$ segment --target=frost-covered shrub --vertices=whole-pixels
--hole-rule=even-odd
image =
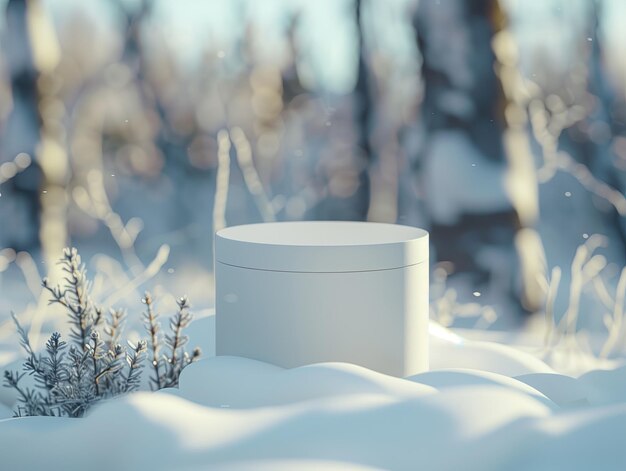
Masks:
[[[30,343],[26,332],[13,314],[20,338],[20,342],[27,356],[22,371],[4,371],[4,385],[17,391],[16,416],[30,416],[35,415],[81,417],[95,402],[137,390],[141,383],[141,376],[147,360],[153,373],[150,379],[151,390],[177,386],[180,373],[183,368],[201,357],[198,347],[189,354],[184,350],[189,338],[183,332],[192,319],[187,298],[183,297],[177,301],[178,309],[169,322],[170,331],[163,336],[151,295],[147,292],[142,300],[145,305],[144,324],[149,337],[148,341],[140,340],[135,344],[128,342],[126,347],[121,344],[125,320],[125,311],[112,309],[105,317],[102,308],[96,305],[90,297],[91,284],[87,278],[85,267],[76,249],[65,249],[60,263],[65,274],[62,285],[51,286],[45,278],[42,285],[50,294],[50,304],[61,304],[66,311],[71,328],[67,343],[57,331],[51,335],[42,354],[35,353]],[[34,376],[34,387],[30,388],[22,385],[19,381],[27,374]]]

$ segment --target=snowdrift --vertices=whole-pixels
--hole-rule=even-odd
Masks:
[[[578,378],[561,375],[531,355],[506,346],[492,343],[468,341],[436,325],[431,330],[432,371],[403,379],[388,376],[354,365],[339,363],[316,364],[288,370],[252,360],[234,357],[209,357],[188,367],[181,377],[180,388],[151,393],[139,392],[98,405],[83,420],[40,417],[0,420],[0,460],[2,469],[28,469],[101,470],[110,469],[193,470],[392,469],[485,470],[626,469],[626,369],[592,371]],[[209,333],[213,318],[200,319],[196,328]],[[9,407],[0,407],[4,417],[11,415]]]

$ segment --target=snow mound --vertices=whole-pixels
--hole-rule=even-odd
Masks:
[[[215,471],[244,471],[248,470],[263,471],[291,471],[295,470],[302,471],[316,471],[320,470],[329,471],[376,471],[382,469],[366,466],[343,462],[324,460],[259,460],[253,461],[236,462],[211,466],[211,469]],[[207,471],[204,466],[185,469],[180,471]]]
[[[549,398],[556,404],[562,407],[574,407],[588,404],[586,389],[581,385],[577,379],[567,376],[559,374],[543,373],[537,373],[518,376],[516,379],[542,392],[545,396]]]
[[[474,454],[476,441],[486,434],[522,420],[548,417],[552,411],[536,399],[513,390],[485,387],[469,387],[409,398],[398,399],[386,394],[330,397],[279,406],[244,409],[226,409],[203,406],[168,394],[138,393],[100,405],[86,418],[79,420],[38,417],[0,422],[4,462],[12,469],[44,469],[48,463],[62,463],[65,470],[84,469],[86,462],[93,469],[181,469],[217,465],[244,460],[251,464],[246,469],[256,469],[255,460],[315,460],[350,463],[384,469],[403,469],[417,467],[429,469],[456,469]],[[23,453],[24,442],[37,449],[38,453]],[[452,446],[456,451],[452,456],[440,451]],[[466,469],[484,469],[479,461]]]
[[[193,364],[184,370],[180,380],[180,395],[200,404],[216,407],[248,408],[278,405],[329,397],[360,394],[380,394],[399,398],[420,396],[437,391],[432,387],[389,376],[355,365],[344,363],[326,363],[310,365],[292,369],[284,369],[261,362],[244,358],[223,356],[211,358]]]
[[[406,379],[413,382],[431,386],[439,390],[447,388],[484,385],[489,386],[497,386],[512,389],[529,395],[542,402],[552,408],[556,408],[556,404],[537,389],[522,381],[502,375],[485,371],[464,369],[450,369],[446,370],[432,371],[412,376]]]
[[[618,403],[622,403],[626,401],[626,365],[612,370],[599,370],[591,371],[581,376],[578,380],[585,392],[587,400],[593,405],[601,405]]]
[[[516,376],[535,373],[554,373],[554,370],[541,360],[529,354],[508,346],[491,342],[466,340],[441,326],[431,321],[430,326],[430,368],[434,370],[449,368],[461,368],[481,370],[508,376]]]
[[[23,470],[54,468],[66,470],[185,470],[371,470],[382,469],[493,470],[614,469],[623,471],[626,455],[623,438],[626,434],[626,369],[592,371],[577,379],[555,373],[541,361],[515,349],[485,342],[469,341],[435,324],[431,329],[431,356],[438,369],[403,379],[388,376],[352,364],[326,363],[287,369],[240,357],[209,357],[188,367],[181,377],[180,388],[151,393],[141,392],[98,404],[84,419],[37,417],[0,420],[0,469]],[[208,330],[211,321],[200,324]]]

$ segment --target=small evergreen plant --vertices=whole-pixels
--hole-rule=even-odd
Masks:
[[[31,415],[81,417],[96,402],[136,390],[140,387],[142,372],[148,357],[153,374],[150,379],[151,390],[177,386],[179,376],[183,368],[198,359],[201,353],[197,347],[190,354],[184,350],[189,338],[183,332],[192,320],[187,297],[177,300],[178,309],[169,322],[170,332],[162,336],[158,315],[154,309],[152,296],[147,292],[142,300],[146,307],[143,320],[150,340],[141,340],[134,344],[127,341],[127,348],[120,343],[123,333],[126,315],[123,310],[111,309],[106,317],[103,313],[103,309],[95,304],[90,296],[91,284],[86,275],[86,270],[76,249],[65,249],[60,263],[65,276],[61,285],[51,286],[46,278],[41,284],[50,294],[50,304],[61,304],[65,310],[71,327],[68,342],[62,339],[61,334],[54,332],[47,341],[44,354],[35,353],[24,329],[12,314],[26,356],[22,371],[4,371],[4,385],[17,391],[16,417]],[[20,382],[26,373],[34,377],[34,388],[25,387]]]

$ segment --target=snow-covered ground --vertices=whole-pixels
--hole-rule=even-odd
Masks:
[[[562,375],[531,354],[501,343],[469,340],[435,324],[431,324],[431,371],[407,378],[394,378],[354,365],[339,363],[316,364],[288,370],[252,360],[233,357],[214,357],[214,317],[210,315],[193,322],[190,343],[201,345],[206,358],[188,367],[181,377],[180,388],[153,393],[139,392],[98,405],[83,419],[36,417],[0,420],[0,461],[2,469],[62,469],[66,470],[143,469],[157,470],[244,469],[350,469],[551,470],[626,469],[626,368],[615,364],[616,369],[590,371],[578,377]],[[10,396],[2,395],[1,416],[10,417]]]

